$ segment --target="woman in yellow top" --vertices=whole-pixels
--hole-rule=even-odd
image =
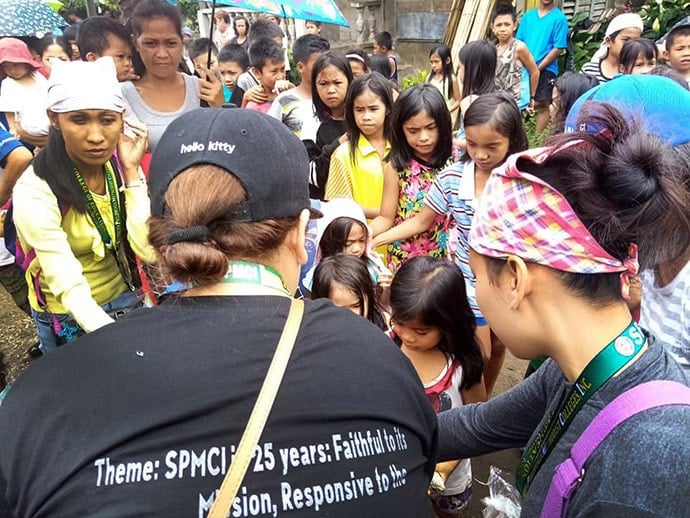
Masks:
[[[128,137],[123,132],[124,103],[112,58],[106,57],[94,62],[55,63],[49,82],[49,116],[51,124],[47,143],[17,183],[13,193],[14,219],[21,245],[29,260],[35,254],[27,269],[27,280],[30,287],[30,300],[43,354],[85,332],[90,332],[113,321],[108,312],[117,315],[136,305],[137,301],[128,264],[127,243],[142,260],[153,260],[155,254],[149,244],[146,222],[149,216],[149,200],[146,186],[140,173],[139,165],[147,144],[147,131],[143,125],[128,125]],[[117,147],[117,160],[112,159]]]
[[[390,145],[387,134],[387,118],[392,109],[393,99],[390,83],[378,73],[363,75],[353,81],[346,99],[345,108],[348,140],[339,146],[332,155],[325,195],[326,200],[341,198],[349,198],[361,205],[368,219],[374,219],[379,213],[383,191],[383,167],[382,162],[390,150]]]

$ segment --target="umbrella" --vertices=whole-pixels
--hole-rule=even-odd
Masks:
[[[0,36],[39,36],[43,34],[68,25],[69,24],[46,3],[42,0],[0,0]]]
[[[280,17],[315,21],[349,27],[349,24],[336,4],[334,0],[285,0],[281,1],[267,0],[215,0],[214,5],[235,7],[244,9],[249,11],[253,11],[276,15]]]

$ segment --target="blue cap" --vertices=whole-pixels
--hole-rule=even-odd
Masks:
[[[585,102],[590,101],[604,102],[612,105],[621,111],[628,120],[640,120],[647,132],[655,135],[672,146],[676,146],[690,142],[690,92],[669,78],[653,75],[624,75],[615,78],[584,93],[572,106],[565,123],[565,132],[584,131],[597,132],[598,128],[585,124],[577,124]]]

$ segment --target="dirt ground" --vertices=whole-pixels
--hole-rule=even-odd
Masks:
[[[5,353],[5,360],[8,366],[8,381],[13,382],[30,363],[31,359],[27,353],[28,349],[37,342],[33,321],[15,306],[12,300],[3,289],[0,289],[0,349]],[[473,488],[474,496],[465,514],[469,518],[481,517],[483,506],[480,499],[488,495],[488,489],[483,483],[487,482],[490,465],[494,465],[509,473],[514,473],[520,458],[517,450],[508,450],[472,459],[472,466],[474,479]],[[500,393],[515,385],[521,380],[526,367],[526,362],[517,359],[507,353],[505,364],[497,382],[496,393]]]

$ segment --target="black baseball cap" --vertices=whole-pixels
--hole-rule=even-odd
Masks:
[[[320,217],[322,213],[310,208],[308,184],[309,161],[305,146],[284,124],[274,118],[252,110],[245,109],[199,108],[183,114],[169,124],[154,151],[150,166],[149,181],[151,215],[162,217],[166,209],[165,194],[170,183],[175,177],[193,165],[210,164],[224,169],[237,178],[246,191],[247,199],[233,216],[240,221],[254,222],[298,216],[302,209],[309,209],[313,217]]]

